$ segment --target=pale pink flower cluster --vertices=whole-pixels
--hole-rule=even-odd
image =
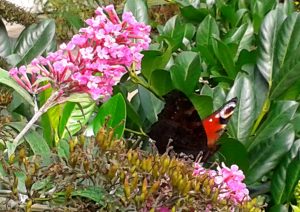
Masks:
[[[220,193],[219,194],[219,199],[226,199],[232,201],[234,204],[241,203],[244,201],[250,200],[248,188],[247,190],[245,183],[241,182],[245,179],[245,177],[243,173],[241,169],[240,171],[237,165],[232,165],[229,169],[223,162],[220,167],[218,165],[217,170],[213,170],[207,169],[202,166],[198,163],[194,163],[194,170],[193,174],[194,176],[207,174],[210,178],[214,179],[214,183],[215,183],[214,187],[219,189]]]
[[[96,16],[90,19],[86,20],[87,27],[80,29],[79,33],[74,36],[69,43],[61,45],[59,50],[53,53],[48,54],[46,58],[40,57],[32,61],[28,67],[23,66],[10,70],[10,75],[24,88],[34,94],[38,93],[50,86],[58,90],[62,90],[64,95],[77,92],[85,92],[90,94],[93,99],[107,99],[112,93],[112,88],[126,71],[126,67],[130,69],[133,65],[135,70],[140,69],[142,56],[141,51],[147,49],[151,40],[149,36],[150,32],[150,27],[142,23],[137,22],[131,12],[125,12],[122,16],[122,20],[120,20],[113,6],[110,5],[104,8],[98,8],[96,11]]]

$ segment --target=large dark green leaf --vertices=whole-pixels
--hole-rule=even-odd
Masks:
[[[21,56],[21,60],[14,64],[12,65],[16,65],[27,64],[33,59],[38,56],[42,54],[51,42],[52,41],[55,34],[55,24],[54,20],[52,20],[46,19],[37,24],[34,24],[25,29],[21,34],[18,39],[15,47],[14,52]]]
[[[89,101],[78,103],[70,102],[66,103],[66,104],[63,109],[61,118],[59,123],[58,130],[60,138],[64,138],[69,136],[68,132],[72,135],[73,135],[81,129],[88,121],[95,108],[95,101],[91,100]]]
[[[34,130],[29,130],[24,136],[24,138],[29,145],[35,155],[38,155],[42,157],[43,161],[45,164],[49,164],[51,160],[50,155],[51,157],[51,152],[49,147],[47,143],[44,139],[43,136]],[[24,123],[16,122],[12,122],[8,124],[15,129],[20,132],[25,126],[25,124]]]
[[[126,110],[126,106],[125,101],[122,95],[122,94],[119,93],[112,97],[100,107],[98,113],[93,121],[93,126],[94,132],[96,135],[98,131],[106,122],[108,116],[110,118],[107,122],[106,126],[114,128],[115,130],[114,132],[116,137],[118,138],[122,137],[125,128]]]
[[[11,46],[10,40],[8,36],[8,34],[6,30],[6,28],[2,20],[0,18],[0,57],[5,57],[11,54],[12,51]]]
[[[279,101],[271,105],[270,110],[266,119],[257,131],[253,140],[248,141],[252,143],[247,143],[246,146],[247,146],[249,150],[256,146],[258,144],[263,140],[265,140],[281,130],[293,117],[297,109],[299,104],[297,102],[293,101]]]
[[[292,56],[285,63],[281,69],[279,73],[275,78],[273,84],[274,86],[272,87],[271,94],[271,98],[274,99],[279,96],[283,94],[296,83],[299,83],[300,77],[299,73],[300,65],[300,45],[293,53],[292,51]]]
[[[289,180],[289,176],[287,174],[287,169],[292,160],[295,158],[300,151],[300,140],[295,140],[288,154],[285,155],[283,159],[277,167],[274,172],[271,183],[271,192],[273,199],[276,204],[284,204],[287,199],[287,193],[285,193],[286,185],[287,180]]]
[[[281,9],[277,7],[277,9],[270,12],[267,15],[264,19],[260,29],[259,38],[259,48],[257,62],[257,67],[260,72],[266,81],[268,82],[269,86],[271,86],[274,66],[275,50],[275,45],[279,28],[280,27],[284,17]]]
[[[196,37],[196,42],[197,46],[206,46],[211,45],[211,39],[214,38],[219,38],[219,34],[220,34],[218,26],[215,20],[212,16],[208,15],[200,24],[197,30]]]
[[[34,106],[34,102],[33,102],[32,98],[28,92],[24,89],[14,80],[10,77],[8,72],[0,68],[0,84],[4,84],[12,88],[24,98],[30,105]]]
[[[142,22],[146,24],[150,23],[149,22],[148,11],[147,6],[147,2],[144,0],[127,0],[124,6],[124,12],[126,12],[131,11],[136,19],[137,21]]]
[[[287,197],[288,202],[290,202],[293,196],[293,194],[295,187],[298,183],[300,179],[300,153],[299,151],[297,155],[289,165],[287,169],[287,173],[286,186],[285,193]]]
[[[172,52],[172,48],[170,46],[164,51],[166,52],[162,52],[157,50],[152,50],[144,51],[143,54],[144,56],[142,62],[142,69],[141,71],[144,77],[149,80],[151,76],[153,71],[157,69],[164,69],[171,57]]]
[[[190,21],[198,23],[202,21],[207,15],[208,14],[208,10],[204,8],[202,8],[196,9],[194,6],[190,5],[189,6],[183,7],[181,9],[181,13],[184,18]]]
[[[199,57],[197,53],[193,52],[185,51],[187,52],[182,52],[177,56],[175,60],[175,64],[170,68],[172,82],[177,89],[182,91],[183,92],[187,95],[193,93],[200,76],[201,72],[200,67],[200,61]]]
[[[170,72],[162,69],[158,69],[154,71],[153,70],[150,81],[149,83],[152,88],[156,91],[158,95],[162,96],[166,94],[174,88],[171,82],[171,79]]]
[[[293,143],[295,135],[293,127],[291,124],[287,124],[281,131],[275,134],[273,132],[271,137],[261,141],[258,145],[249,152],[249,158],[250,164],[248,172],[246,176],[246,183],[251,184],[258,180],[266,174],[273,170],[280,162],[282,158],[290,149]]]
[[[234,82],[233,86],[228,94],[227,99],[228,100],[235,97],[238,97],[238,104],[230,121],[228,125],[228,130],[230,135],[235,138],[244,143],[248,138],[255,120],[255,96],[254,92],[253,83],[248,75],[243,73],[239,73]]]
[[[226,165],[229,166],[234,164],[238,165],[240,169],[241,169],[246,173],[249,167],[248,155],[246,150],[244,146],[238,141],[234,139],[230,138],[221,138],[219,142],[221,145],[220,149],[218,150],[219,160],[225,162]]]
[[[152,123],[156,122],[158,119],[158,115],[162,109],[163,105],[163,102],[152,94],[150,91],[141,86],[138,86],[138,94],[140,101],[141,108],[143,109],[144,114],[148,121],[149,119],[150,123]]]
[[[299,46],[300,42],[300,17],[299,13],[293,13],[292,15],[288,16],[281,26],[281,27],[278,32],[278,36],[276,44],[275,54],[278,61],[279,67],[277,68],[279,68],[283,67],[286,62],[286,61],[294,52]]]

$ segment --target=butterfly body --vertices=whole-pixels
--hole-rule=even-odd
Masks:
[[[158,116],[158,121],[150,129],[149,136],[156,141],[157,148],[160,153],[164,153],[171,138],[172,141],[171,146],[173,146],[175,152],[179,153],[182,152],[188,155],[192,154],[195,158],[201,151],[208,156],[217,149],[216,143],[218,139],[223,132],[228,121],[231,116],[236,105],[236,98],[233,99],[226,103],[219,109],[202,121],[201,120],[195,108],[191,102],[182,92],[176,91],[172,91],[164,97],[166,101],[165,107]]]

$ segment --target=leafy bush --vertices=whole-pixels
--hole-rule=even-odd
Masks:
[[[113,196],[112,206],[133,207],[140,209],[147,206],[142,204],[146,194],[145,187],[150,188],[167,175],[170,179],[165,179],[167,187],[175,188],[166,202],[160,202],[160,206],[184,208],[191,205],[202,209],[208,206],[207,202],[201,202],[202,195],[213,194],[211,189],[207,194],[205,179],[200,186],[204,192],[200,195],[192,195],[195,188],[191,185],[197,181],[191,174],[193,167],[191,162],[165,156],[155,156],[148,152],[153,152],[152,143],[145,137],[151,126],[156,121],[164,105],[163,96],[174,89],[182,91],[192,102],[202,119],[231,97],[238,97],[238,106],[229,124],[227,134],[220,139],[221,148],[210,162],[218,160],[233,168],[235,163],[245,173],[246,181],[251,196],[264,195],[268,209],[288,209],[290,203],[295,203],[294,191],[300,177],[299,146],[299,96],[300,92],[299,81],[299,34],[300,16],[294,9],[292,1],[278,2],[274,0],[236,1],[210,1],[206,4],[199,1],[177,1],[181,13],[170,18],[164,26],[157,25],[157,33],[152,33],[152,41],[149,50],[144,50],[140,70],[139,62],[127,64],[119,83],[114,86],[112,99],[98,106],[90,98],[77,94],[78,90],[68,90],[53,76],[35,81],[34,74],[26,71],[32,83],[28,90],[33,94],[33,101],[29,94],[8,76],[7,71],[1,70],[1,82],[13,88],[25,98],[24,105],[35,109],[35,114],[21,135],[16,141],[23,136],[31,151],[28,156],[39,155],[47,162],[51,154],[49,146],[56,146],[58,153],[67,143],[63,141],[73,136],[81,129],[87,134],[95,134],[104,126],[115,129],[108,137],[127,138],[133,133],[142,137],[138,142],[134,142],[133,146],[139,145],[145,152],[133,150],[127,151],[122,146],[130,144],[130,139],[125,139],[126,143],[108,142],[102,145],[113,145],[113,156],[116,160],[99,162],[104,170],[116,164],[118,169],[126,172],[118,177],[123,196]],[[165,171],[157,179],[146,174],[155,170],[148,163],[152,163],[166,167],[162,162],[166,158],[175,161],[178,173],[182,173],[185,187],[181,187],[172,181],[172,173]],[[96,166],[91,154],[79,154],[83,151],[92,151],[96,147],[84,149],[80,142],[77,147],[66,147],[79,152],[77,157],[88,158],[90,163],[86,165],[76,157],[66,157],[64,165],[74,163],[83,170]],[[149,23],[147,7],[144,1],[127,1],[124,11],[132,11],[139,22]],[[2,162],[13,166],[15,151],[19,142],[3,141],[3,146],[11,162]],[[218,197],[209,200],[216,200],[212,206],[212,210],[232,206],[240,208],[247,207],[255,202],[243,205],[221,202]],[[64,186],[54,194],[70,198],[73,192],[80,191],[74,188],[81,185],[77,184],[68,189]],[[17,60],[13,65],[27,64],[35,57],[46,51],[44,46],[35,54],[26,56],[26,60]],[[76,83],[82,82],[83,92],[94,94],[89,84],[81,78],[76,78]],[[111,182],[100,177],[102,184],[98,184],[101,194],[106,192]],[[23,72],[31,69],[19,67],[14,77],[25,82]],[[16,193],[16,183],[18,178],[11,175],[9,184],[13,194]],[[50,99],[51,93],[62,89],[64,99]],[[6,124],[19,131],[24,128],[24,123],[12,123]],[[132,163],[124,153],[137,155],[140,159]],[[52,63],[45,65],[48,69],[40,69],[45,73],[56,69]],[[42,113],[41,128],[32,125]],[[42,93],[32,92],[35,85],[45,89]],[[186,194],[179,202],[172,200],[173,195],[178,196]],[[85,61],[77,63],[80,71],[85,70]],[[51,105],[45,110],[40,109],[51,100],[55,106]],[[62,49],[69,53],[72,48],[66,44]],[[41,59],[30,64],[38,66],[43,63]],[[23,119],[25,109],[18,108]],[[157,198],[156,194],[150,192],[149,198]],[[137,182],[126,181],[137,176]],[[17,108],[12,108],[11,112],[19,114]],[[100,71],[94,78],[104,76]],[[82,206],[85,198],[78,199]],[[79,88],[71,83],[69,88]],[[99,204],[100,199],[91,199]],[[27,36],[34,37],[30,32],[30,28]],[[157,191],[164,197],[164,191]],[[141,54],[133,54],[141,59]],[[93,21],[89,20],[89,25],[93,25]],[[113,11],[107,11],[108,16]],[[88,55],[86,51],[80,54]],[[9,173],[9,167],[4,171]],[[186,185],[191,182],[190,188]],[[111,117],[105,122],[107,116]],[[70,61],[74,62],[69,55]]]

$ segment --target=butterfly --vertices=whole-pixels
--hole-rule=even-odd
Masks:
[[[203,155],[202,161],[208,159],[218,148],[217,141],[225,130],[227,124],[237,105],[237,98],[235,97],[227,102],[216,111],[201,121],[197,111],[191,102],[185,94],[177,90],[173,90],[164,97],[166,103],[163,110],[158,116],[158,121],[152,125],[149,134],[150,138],[156,141],[156,146],[160,154],[165,153],[171,138],[172,142],[171,145],[176,153],[180,153],[182,152],[188,155],[193,155],[195,158],[201,151]]]

